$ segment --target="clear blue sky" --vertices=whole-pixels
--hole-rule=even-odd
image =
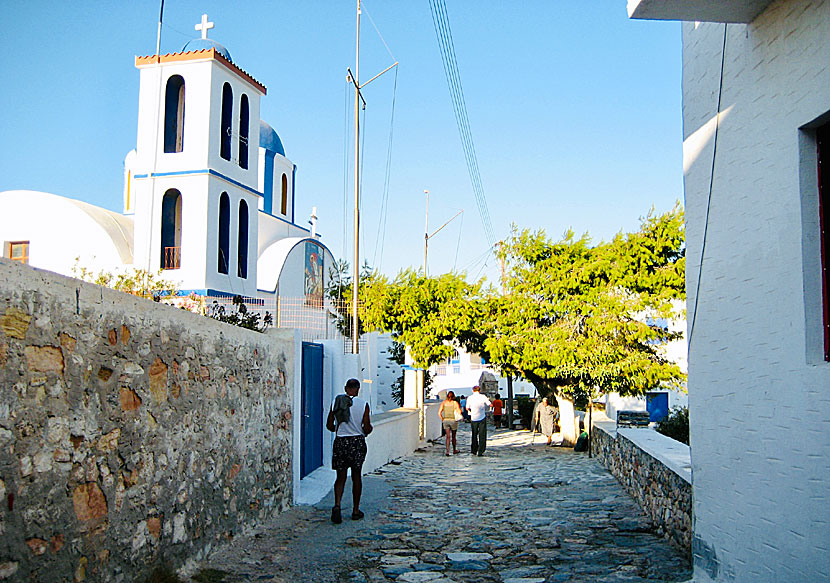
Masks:
[[[605,240],[620,230],[633,230],[652,205],[664,212],[682,197],[680,28],[677,23],[630,21],[625,0],[500,2],[493,0],[446,0],[485,194],[497,239],[507,236],[511,225],[540,229],[557,238],[569,227]],[[40,189],[121,211],[124,155],[135,146],[139,74],[133,56],[155,53],[158,1],[4,2],[0,41],[5,67],[0,95],[0,189]],[[430,189],[430,230],[463,208],[466,212],[430,241],[429,273],[466,269],[469,276],[497,276],[495,261],[478,261],[488,249],[468,177],[427,0],[366,0],[365,6],[399,64],[388,215],[382,256],[377,244],[394,77],[391,72],[366,87],[367,109],[364,161],[362,256],[388,274],[423,261],[424,189]],[[344,158],[347,86],[344,71],[354,64],[354,1],[247,2],[167,0],[161,53],[178,51],[191,38],[204,11],[215,25],[208,35],[227,47],[235,63],[269,88],[260,113],[280,134],[288,157],[298,166],[296,215],[299,223],[317,206],[320,231],[336,256],[351,257],[351,186],[344,194],[344,168],[352,163]],[[393,62],[365,15],[362,28],[361,77],[364,81]]]

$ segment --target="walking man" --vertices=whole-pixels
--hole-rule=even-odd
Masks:
[[[473,394],[466,400],[466,410],[470,413],[472,436],[471,451],[473,455],[483,456],[486,447],[487,427],[486,413],[491,406],[490,400],[485,396],[480,393],[480,387],[476,385],[472,388]]]
[[[365,514],[359,509],[362,490],[362,465],[365,460],[367,449],[365,438],[372,430],[369,405],[366,401],[357,397],[361,383],[353,378],[346,381],[345,394],[338,395],[333,401],[326,423],[327,429],[336,435],[332,452],[332,468],[337,472],[334,487],[334,505],[331,512],[331,521],[339,525],[342,521],[340,504],[344,492],[347,475],[351,469],[353,508],[351,516],[352,520],[361,520]]]

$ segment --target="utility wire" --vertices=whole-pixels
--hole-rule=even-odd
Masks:
[[[464,215],[462,211],[459,229],[459,234],[458,236],[456,252],[454,260],[453,268],[453,272],[457,271],[456,270],[457,262],[461,239],[463,231],[463,223]]]
[[[343,219],[342,223],[343,227],[342,232],[342,253],[341,257],[346,258],[346,246],[347,234],[346,230],[347,220],[347,209],[348,205],[347,198],[348,194],[349,174],[348,156],[349,152],[349,139],[351,134],[349,120],[349,109],[350,101],[349,97],[351,85],[350,81],[346,81],[344,85],[344,139],[343,162]]]
[[[361,0],[360,5],[361,5],[361,9],[368,17],[377,34],[393,61],[397,61],[391,51],[389,47],[373,19],[367,8],[365,0]]]
[[[716,120],[713,141],[713,151],[710,172],[710,176],[703,233],[702,238],[699,267],[695,287],[695,292],[692,312],[689,326],[688,343],[688,350],[691,350],[693,334],[696,320],[702,274],[708,230],[714,178],[721,109],[725,63],[725,55],[727,44],[727,38],[728,24],[724,23],[722,53],[718,93],[716,114],[715,119]]]
[[[375,249],[373,257],[373,263],[378,270],[382,269],[383,254],[388,214],[388,204],[391,169],[392,150],[396,95],[398,69],[396,66],[393,88],[393,92],[387,150],[387,157],[385,171],[384,183],[377,235]],[[378,261],[378,249],[380,249],[380,257]]]
[[[495,238],[482,182],[467,112],[460,75],[458,68],[449,20],[444,0],[430,0],[430,7],[435,31],[446,77],[467,167],[485,235],[490,246],[490,250],[494,249]]]

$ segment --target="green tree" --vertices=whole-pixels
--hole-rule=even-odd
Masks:
[[[655,216],[651,213],[642,220],[640,231],[629,234],[618,234],[612,241],[592,246],[587,235],[577,238],[570,231],[559,241],[551,241],[544,232],[514,229],[511,237],[500,246],[498,254],[505,264],[504,294],[489,296],[478,340],[490,361],[516,371],[531,382],[543,393],[573,400],[582,396],[590,398],[598,392],[616,391],[624,395],[641,394],[657,385],[678,386],[685,377],[677,365],[664,359],[660,347],[679,336],[660,323],[675,316],[672,300],[685,299],[684,276],[683,210],[677,207],[666,214]]]
[[[426,368],[452,355],[454,342],[465,342],[467,337],[478,328],[484,305],[481,295],[482,281],[470,285],[461,274],[451,273],[429,277],[412,269],[405,269],[400,272],[392,282],[385,277],[374,273],[361,289],[362,317],[367,329],[391,332],[395,340],[407,346],[417,367]]]
[[[352,305],[353,297],[349,263],[344,260],[337,260],[334,265],[329,268],[329,283],[325,291],[330,306],[329,315],[338,331],[346,337],[351,339],[352,333]],[[364,262],[359,274],[358,304],[362,303],[361,295],[362,289],[372,284],[377,277],[368,263]],[[362,335],[365,331],[360,307],[358,313],[358,336]]]

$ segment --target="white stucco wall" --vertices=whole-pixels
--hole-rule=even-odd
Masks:
[[[817,216],[815,147],[809,126],[830,109],[830,1],[778,0],[749,25],[728,25],[720,125],[705,254],[701,271],[701,250],[713,153],[713,135],[725,24],[683,24],[684,156],[687,227],[687,279],[690,338],[689,361],[689,391],[694,507],[694,560],[696,581],[830,581],[830,485],[827,468],[830,457],[830,365],[821,358],[818,273]],[[694,313],[695,288],[701,278],[696,317]]]
[[[98,274],[101,270],[113,272],[121,270],[124,264],[133,264],[133,222],[131,218],[82,202],[38,191],[15,190],[0,192],[0,243],[7,241],[29,241],[29,265],[73,277],[72,269],[78,257],[78,265]]]

